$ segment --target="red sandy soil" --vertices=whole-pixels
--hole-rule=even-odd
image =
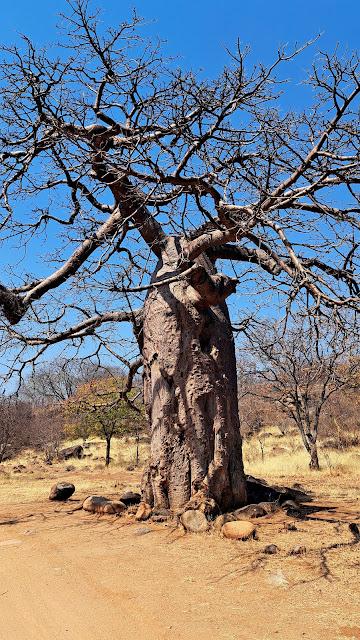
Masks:
[[[348,522],[360,522],[360,504],[353,493],[347,499],[342,487],[343,498],[336,500],[322,497],[314,502],[329,508],[314,515],[322,520],[296,521],[297,531],[283,531],[284,522],[295,522],[282,512],[256,520],[259,540],[236,542],[223,539],[215,533],[185,535],[171,524],[137,523],[127,517],[95,516],[80,510],[69,513],[79,502],[72,500],[65,504],[54,504],[45,499],[23,502],[14,494],[13,503],[0,505],[0,640],[245,640],[313,640],[360,639],[360,600],[359,596],[360,544],[345,546],[321,554],[321,548],[333,544],[353,541]],[[261,553],[265,546],[274,542],[279,548],[279,554],[269,556]],[[289,556],[289,550],[297,545],[304,545],[308,551],[302,556]],[[78,500],[87,496],[75,493]]]

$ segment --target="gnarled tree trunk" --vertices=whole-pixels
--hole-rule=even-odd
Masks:
[[[144,362],[144,398],[151,429],[151,460],[143,479],[143,499],[156,507],[178,509],[187,503],[192,496],[201,491],[205,496],[213,498],[222,510],[241,505],[246,501],[246,485],[243,468],[237,398],[236,368],[234,344],[225,298],[236,288],[234,281],[215,272],[213,264],[202,255],[188,277],[153,289],[147,297],[144,310],[143,348]],[[181,270],[182,252],[178,242],[172,239],[156,269],[155,280],[170,278]]]

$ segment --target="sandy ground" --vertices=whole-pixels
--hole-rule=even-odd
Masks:
[[[67,512],[79,504],[74,500],[62,505],[48,502],[45,493],[51,483],[50,476],[43,481],[44,498],[23,500],[22,491],[12,487],[12,501],[0,505],[0,640],[212,640],[328,640],[360,638],[360,544],[338,548],[327,552],[325,556],[330,575],[325,578],[320,549],[335,542],[350,542],[352,538],[347,522],[360,522],[360,504],[354,495],[354,486],[349,499],[344,490],[341,500],[320,499],[316,502],[328,508],[315,515],[323,520],[297,521],[297,531],[283,531],[283,524],[292,520],[282,513],[257,520],[259,540],[234,542],[222,539],[213,533],[183,536],[179,529],[161,524],[136,523],[125,517],[95,516],[81,511]],[[264,545],[277,543],[280,552],[272,557],[262,553]],[[299,544],[307,546],[306,555],[288,556],[290,549]],[[79,500],[87,495],[76,492]],[[11,519],[13,524],[1,524]]]

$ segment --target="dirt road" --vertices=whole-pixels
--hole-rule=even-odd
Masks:
[[[326,552],[326,561],[330,574],[324,578],[319,549],[336,541],[351,541],[351,536],[346,522],[356,519],[358,503],[344,501],[328,513],[321,512],[324,521],[299,522],[297,531],[283,531],[284,514],[276,514],[257,523],[259,539],[240,543],[224,540],[213,534],[180,536],[179,531],[163,524],[133,523],[125,518],[99,517],[80,511],[69,514],[69,504],[62,506],[39,499],[35,501],[0,505],[0,524],[9,519],[14,523],[0,525],[0,640],[226,640],[331,640],[360,638],[359,592],[360,544]],[[289,550],[300,543],[306,546],[307,554],[299,556],[288,556]],[[272,557],[262,553],[264,545],[277,543],[280,552]],[[326,520],[327,515],[343,521],[340,526]]]

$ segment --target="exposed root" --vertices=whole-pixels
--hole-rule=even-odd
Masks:
[[[322,548],[321,550],[320,548],[320,569],[321,577],[329,581],[333,581],[333,577],[329,568],[326,553],[326,549]]]

